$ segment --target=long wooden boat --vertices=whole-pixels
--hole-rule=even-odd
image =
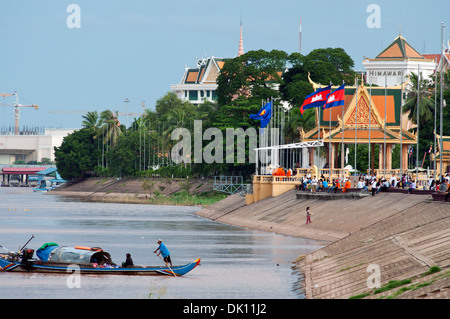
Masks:
[[[69,273],[78,272],[82,274],[129,275],[156,275],[183,276],[200,264],[200,257],[192,262],[185,265],[169,267],[168,265],[162,266],[148,266],[144,265],[140,266],[121,267],[112,262],[110,254],[97,247],[92,248],[76,246],[72,247],[45,244],[35,252],[38,258],[33,258],[34,250],[25,248],[18,252],[0,253],[0,271],[16,272]]]

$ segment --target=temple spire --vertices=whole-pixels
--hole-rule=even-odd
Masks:
[[[240,36],[239,45],[238,56],[240,56],[244,54],[243,42],[242,31],[242,20],[241,18],[240,27]]]

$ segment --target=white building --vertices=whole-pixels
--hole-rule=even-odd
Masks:
[[[216,82],[217,78],[220,74],[221,69],[222,69],[226,59],[222,58],[218,58],[211,56],[213,57],[197,60],[197,68],[186,68],[184,74],[180,83],[175,85],[171,85],[171,90],[176,94],[178,98],[184,101],[188,101],[195,105],[201,104],[205,101],[214,101],[217,99],[216,90],[218,86]]]
[[[417,74],[419,66],[423,78],[428,79],[429,76],[433,75],[437,65],[434,59],[423,56],[410,45],[407,42],[400,34],[392,43],[373,59],[365,58],[362,64],[363,64],[367,72],[367,84],[374,84],[383,87],[387,84],[388,88],[402,84],[402,71],[405,78],[413,72]]]
[[[55,160],[54,147],[58,147],[62,144],[63,138],[75,130],[65,129],[45,129],[44,135],[0,135],[0,164],[13,164],[15,161],[22,160],[26,162],[35,161],[41,162],[43,158],[49,158],[52,162]]]

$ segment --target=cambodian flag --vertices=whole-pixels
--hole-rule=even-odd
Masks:
[[[345,84],[343,84],[332,93],[328,94],[326,103],[323,108],[325,109],[338,106],[343,106],[345,101]]]
[[[268,124],[269,123],[271,118],[271,114],[272,102],[268,102],[259,110],[257,114],[251,114],[249,117],[254,120],[260,120],[261,122],[260,126],[261,128],[265,128]]]
[[[327,96],[331,91],[331,86],[327,86],[327,87],[319,89],[313,93],[307,96],[306,97],[301,107],[300,108],[301,115],[303,115],[305,109],[307,109],[315,107],[319,107],[323,106],[326,102],[327,100]]]

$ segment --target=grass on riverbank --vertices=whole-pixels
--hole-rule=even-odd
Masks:
[[[410,278],[402,280],[393,280],[384,285],[377,289],[373,290],[373,291],[350,297],[349,299],[362,299],[368,296],[379,294],[384,292],[388,292],[396,288],[401,288],[387,295],[383,295],[378,299],[393,299],[405,292],[411,290],[416,290],[430,285],[440,278],[450,277],[450,271],[448,271],[437,275],[428,281],[422,281],[413,283],[414,278]],[[418,277],[419,279],[440,272],[441,268],[437,266],[432,266],[429,270]]]
[[[147,200],[150,204],[167,205],[192,206],[207,206],[215,203],[227,197],[227,194],[215,191],[212,191],[195,194],[190,194],[186,191],[181,191],[181,192],[168,195],[157,195]]]

